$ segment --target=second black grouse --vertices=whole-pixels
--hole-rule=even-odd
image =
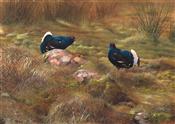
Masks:
[[[134,65],[138,65],[139,67],[140,63],[140,59],[137,54],[132,48],[131,51],[123,50],[120,49],[116,47],[114,43],[110,43],[109,45],[108,54],[108,58],[111,63],[119,69],[122,68],[130,68],[134,66]]]

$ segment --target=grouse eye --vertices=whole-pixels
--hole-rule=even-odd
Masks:
[[[49,46],[46,46],[46,50],[47,52],[49,48],[47,47]]]

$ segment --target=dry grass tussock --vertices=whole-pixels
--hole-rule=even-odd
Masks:
[[[34,87],[38,87],[42,86],[45,81],[45,74],[39,70],[39,67],[41,64],[39,57],[31,55],[29,52],[20,48],[12,47],[8,47],[10,48],[2,49],[3,53],[2,54],[2,59],[0,69],[1,77],[2,90],[6,90],[13,93],[14,92],[21,90],[25,88]]]
[[[130,106],[133,106],[137,104],[139,100],[138,99],[134,94],[134,93],[129,92],[132,90],[129,87],[134,85],[135,82],[133,80],[131,85],[128,84],[132,82],[130,82],[126,84],[125,82],[126,81],[120,78],[127,78],[123,76],[119,77],[116,78],[116,74],[114,75],[109,75],[105,76],[100,79],[95,81],[91,81],[86,87],[86,92],[93,96],[95,98],[100,98],[104,100],[108,103],[112,105],[123,104],[133,104]],[[128,86],[128,87],[126,86],[127,84]]]
[[[125,124],[129,123],[129,119],[128,117],[118,113],[115,113],[110,106],[107,105],[104,101],[99,99],[95,99],[88,95],[82,96],[76,96],[70,95],[72,96],[67,96],[67,100],[62,100],[58,99],[58,101],[53,104],[50,110],[49,115],[48,122],[53,124],[60,123],[69,123],[76,124],[80,123],[81,124],[86,123],[90,123],[111,124]]]
[[[158,40],[161,35],[165,32],[168,27],[170,23],[171,14],[172,12],[172,8],[171,4],[165,3],[159,4],[151,2],[146,2],[148,3],[138,3],[134,5],[135,12],[135,16],[133,18],[134,25],[136,26],[138,30],[143,32],[148,36],[154,40],[152,41],[154,41]]]

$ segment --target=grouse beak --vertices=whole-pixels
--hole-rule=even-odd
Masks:
[[[138,60],[137,65],[140,66],[140,58],[138,58]]]
[[[73,36],[71,36],[72,43],[73,42],[75,41],[75,37]]]
[[[116,48],[115,43],[110,43],[109,46],[109,48]]]

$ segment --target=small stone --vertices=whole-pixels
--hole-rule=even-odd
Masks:
[[[71,59],[69,56],[64,56],[60,58],[60,61],[63,63],[61,64],[66,64],[70,63]]]
[[[81,58],[79,57],[75,57],[74,60],[75,62],[79,63],[81,60]]]
[[[10,95],[8,93],[4,92],[5,93],[1,93],[1,97],[10,97]]]
[[[14,37],[18,34],[15,32],[11,32],[13,33],[9,33],[5,36],[8,37]]]
[[[85,61],[80,57],[76,56],[78,57],[74,57],[73,60],[73,62],[80,64],[84,64]]]

